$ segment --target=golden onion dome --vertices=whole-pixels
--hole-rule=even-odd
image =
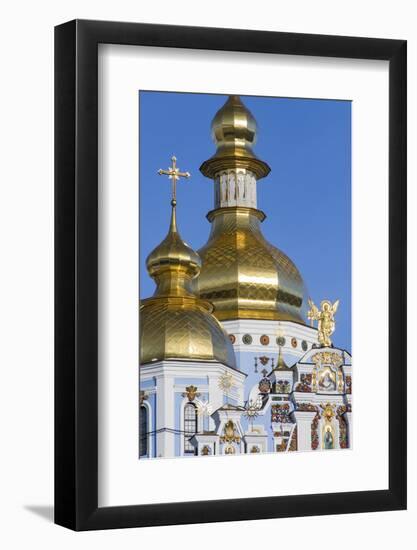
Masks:
[[[157,285],[153,296],[142,301],[140,309],[140,363],[145,364],[155,361],[168,360],[215,361],[235,368],[235,358],[231,342],[218,320],[211,313],[213,308],[210,303],[197,297],[192,291],[191,282],[200,272],[201,262],[199,255],[182,240],[177,228],[176,217],[176,201],[173,200],[170,226],[167,236],[150,254],[147,259],[147,269]]]
[[[237,95],[231,95],[223,106],[216,114],[212,122],[212,136],[217,148],[216,153],[201,165],[200,170],[207,177],[214,178],[216,174],[222,170],[244,168],[254,173],[258,179],[266,176],[270,171],[269,165],[257,158],[252,148],[256,142],[257,132],[257,126],[256,121],[252,114]]]
[[[244,319],[286,320],[304,323],[303,308],[306,292],[303,280],[297,268],[288,256],[267,241],[261,231],[260,224],[266,216],[260,211],[252,208],[238,207],[218,208],[207,215],[212,224],[211,232],[207,244],[198,251],[202,261],[202,267],[199,277],[194,280],[194,288],[200,297],[211,302],[214,306],[214,313],[219,320]]]
[[[191,280],[199,274],[201,267],[201,260],[199,256],[187,243],[183,241],[177,229],[176,214],[176,202],[173,200],[171,215],[171,219],[168,233],[164,240],[150,253],[146,261],[147,268],[150,275],[155,281],[157,285],[156,292],[158,296],[164,295],[181,294],[181,296],[193,296],[193,292],[190,287]]]

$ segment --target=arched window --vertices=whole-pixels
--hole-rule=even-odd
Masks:
[[[184,437],[185,441],[184,446],[184,452],[188,454],[195,454],[195,448],[190,441],[190,440],[194,435],[197,431],[197,411],[196,406],[192,403],[187,403],[184,408]]]
[[[146,406],[142,405],[140,407],[140,413],[139,417],[140,425],[140,457],[147,456],[148,454],[148,411]]]

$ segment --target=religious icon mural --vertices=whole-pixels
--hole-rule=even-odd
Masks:
[[[139,92],[140,131],[140,254],[141,268],[139,317],[138,458],[142,459],[170,457],[206,457],[348,449],[352,447],[352,371],[350,331],[350,101],[313,100],[157,92]],[[214,150],[210,144],[210,118]]]

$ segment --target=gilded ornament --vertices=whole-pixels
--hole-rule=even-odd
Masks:
[[[238,433],[232,420],[229,420],[225,425],[223,435],[219,438],[222,443],[226,442],[227,443],[240,443],[241,439],[241,438]]]
[[[194,401],[195,398],[200,396],[200,393],[197,392],[197,387],[193,385],[192,385],[185,387],[185,393],[181,393],[183,397],[187,397],[190,402]]]
[[[335,415],[335,405],[330,403],[326,403],[328,404],[321,404],[322,411],[323,409],[322,415],[326,422],[329,423],[331,422]]]
[[[177,160],[175,156],[171,156],[172,166],[165,170],[161,169],[157,170],[159,175],[167,175],[170,180],[171,180],[172,184],[172,203],[176,203],[176,188],[177,182],[182,178],[190,178],[191,174],[188,172],[181,172],[177,166],[176,163]]]
[[[335,321],[334,316],[337,311],[339,304],[339,300],[336,300],[333,305],[329,300],[323,300],[321,303],[321,310],[318,309],[309,297],[308,301],[310,308],[307,315],[311,321],[312,327],[314,320],[318,321],[318,338],[319,344],[323,347],[331,347],[332,343],[330,337],[335,331]]]
[[[313,363],[321,365],[330,365],[336,368],[341,366],[343,364],[343,360],[342,356],[335,352],[324,351],[322,352],[318,352],[313,355],[312,358]]]

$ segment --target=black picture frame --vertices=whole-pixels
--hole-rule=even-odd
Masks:
[[[55,523],[76,530],[85,530],[318,515],[406,509],[406,40],[395,40],[209,28],[79,20],[74,20],[55,27]],[[286,496],[112,507],[98,507],[98,407],[98,313],[98,130],[98,45],[103,43],[201,49],[248,52],[381,60],[389,61],[389,443],[389,488],[384,490]]]

